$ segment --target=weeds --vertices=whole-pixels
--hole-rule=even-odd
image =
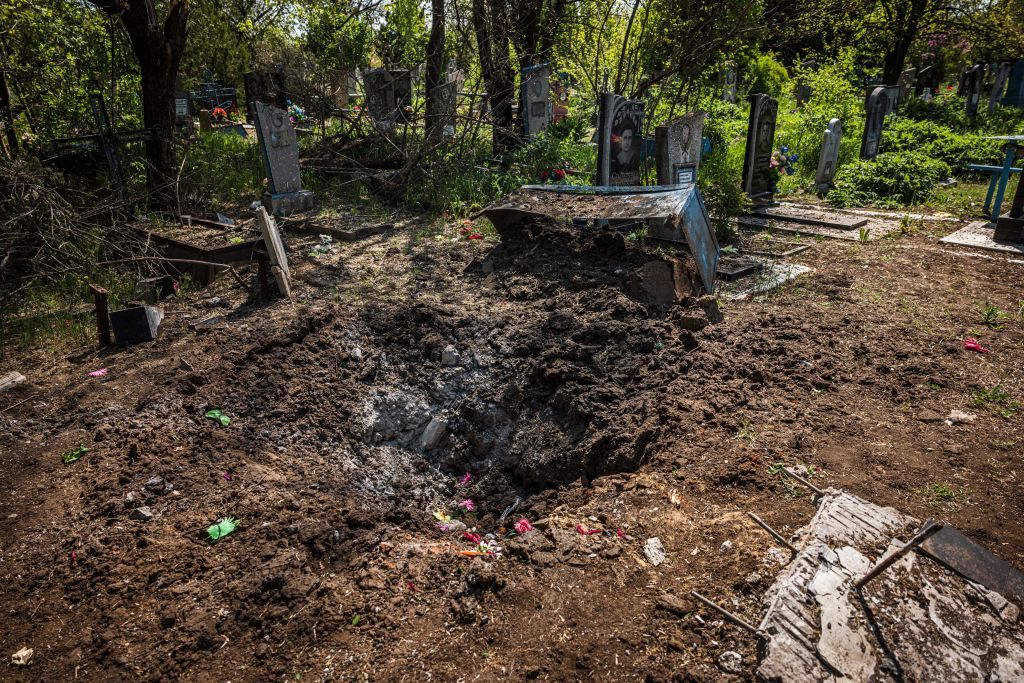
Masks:
[[[869,242],[870,236],[870,230],[865,227],[861,227],[858,232],[858,240],[861,244],[865,244]]]
[[[955,489],[950,485],[943,483],[929,483],[915,490],[915,492],[924,497],[929,502],[957,506],[970,504],[970,499],[967,490],[963,488]]]
[[[1020,407],[1020,403],[1015,399],[1000,385],[996,385],[990,388],[984,388],[976,390],[972,392],[971,404],[980,407],[986,407],[992,409],[1005,419],[1011,418]]]
[[[987,304],[982,309],[978,322],[992,329],[1001,329],[1003,325],[1010,317],[1008,313],[991,304]]]

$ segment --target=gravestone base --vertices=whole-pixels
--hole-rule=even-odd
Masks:
[[[309,190],[301,190],[296,192],[280,193],[275,194],[269,193],[263,193],[261,200],[265,209],[274,216],[286,216],[314,209],[314,193]]]
[[[996,241],[1019,242],[1024,243],[1024,217],[1014,218],[1007,216],[1003,216],[998,219],[993,237]]]

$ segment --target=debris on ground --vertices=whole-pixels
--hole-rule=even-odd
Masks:
[[[653,537],[646,540],[643,548],[645,556],[652,565],[657,566],[663,563],[666,558],[666,553],[661,541],[658,537]]]
[[[239,521],[231,517],[226,517],[221,519],[215,524],[207,528],[207,533],[211,541],[215,541],[228,535],[237,529]]]
[[[0,392],[8,390],[26,381],[25,376],[18,372],[13,371],[0,376]]]
[[[948,426],[964,423],[972,423],[977,419],[977,415],[975,414],[953,409],[949,414],[945,420],[945,424]]]
[[[22,649],[12,654],[12,664],[16,666],[28,666],[30,663],[34,654],[34,650],[31,648],[22,648]]]

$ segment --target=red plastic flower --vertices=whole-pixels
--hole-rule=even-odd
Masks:
[[[465,486],[469,484],[473,476],[467,471],[462,477],[460,477],[458,481],[461,486]]]
[[[581,524],[576,524],[575,530],[581,535],[588,536],[601,533],[601,529],[588,529],[584,528]]]
[[[467,531],[462,533],[462,538],[475,544],[479,544],[481,540],[480,534],[469,532]]]
[[[539,173],[539,177],[541,181],[547,181],[549,177],[549,173],[546,171],[542,171]]]
[[[561,169],[555,169],[551,172],[556,180],[560,181],[564,179],[566,175],[565,171]]]
[[[514,524],[514,528],[516,532],[521,535],[526,533],[534,528],[530,522],[526,518],[522,518]]]

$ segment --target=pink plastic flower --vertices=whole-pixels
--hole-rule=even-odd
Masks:
[[[476,509],[475,503],[470,499],[466,499],[459,502],[458,506],[464,509],[468,512],[474,512]]]
[[[458,481],[459,485],[464,486],[468,485],[472,479],[472,475],[467,471],[462,477],[460,477]]]
[[[481,542],[481,538],[480,534],[469,532],[467,531],[462,533],[462,538],[475,544],[479,544]]]
[[[106,376],[109,372],[109,368],[103,368],[87,373],[91,377],[101,377]]]
[[[517,534],[524,534],[534,529],[531,523],[525,518],[522,518],[514,524],[514,528]]]
[[[990,349],[983,347],[976,339],[972,338],[966,338],[963,342],[963,348],[966,350],[970,350],[985,354],[990,352]]]
[[[588,536],[601,533],[601,529],[588,529],[584,528],[581,524],[576,524],[575,530],[581,535]]]

